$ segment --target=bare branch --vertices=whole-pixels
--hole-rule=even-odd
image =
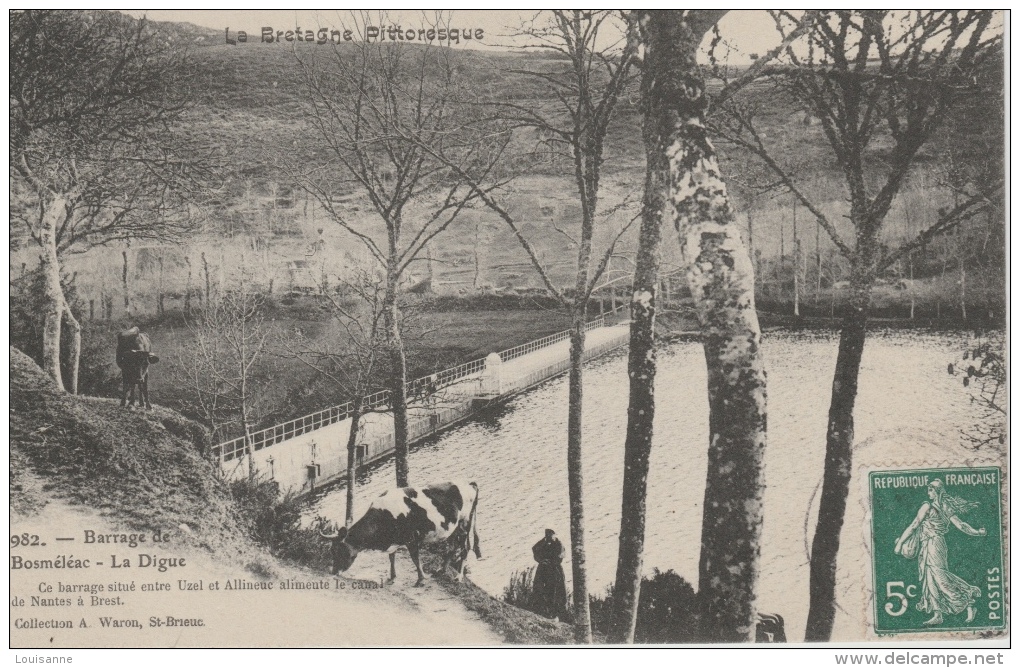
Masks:
[[[585,295],[585,300],[589,299],[595,288],[596,284],[601,278],[608,266],[611,259],[614,255],[615,247],[620,239],[642,215],[639,211],[616,235],[608,246],[593,275],[589,282],[589,286]]]
[[[734,94],[752,81],[760,77],[776,58],[791,48],[794,42],[811,30],[819,17],[819,11],[811,10],[804,13],[794,30],[784,35],[781,43],[758,59],[738,77],[726,83],[720,92],[710,99],[711,108],[721,107]]]
[[[878,271],[880,272],[894,265],[913,250],[926,244],[936,237],[955,227],[994,206],[992,199],[995,193],[989,195],[978,193],[961,202],[951,210],[942,212],[937,221],[922,231],[913,239],[903,244],[898,248],[884,257],[878,264]]]
[[[808,209],[828,235],[834,244],[844,256],[849,257],[852,253],[852,249],[841,237],[833,224],[825,215],[806,195],[797,185],[793,177],[782,168],[764,145],[762,138],[748,118],[735,109],[729,112],[751,136],[750,141],[739,134],[728,132],[719,126],[712,126],[715,132],[730,141],[749,150],[757,156],[774,172],[781,183]]]

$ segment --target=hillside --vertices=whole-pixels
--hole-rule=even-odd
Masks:
[[[154,312],[157,280],[170,308],[181,308],[183,292],[199,290],[206,261],[215,287],[232,284],[243,266],[254,273],[260,285],[277,290],[309,289],[353,263],[365,262],[365,251],[287,174],[319,168],[332,170],[331,186],[346,204],[343,214],[371,235],[379,235],[378,220],[354,183],[329,161],[328,139],[311,124],[305,68],[313,61],[328,72],[333,51],[329,46],[260,44],[229,46],[186,24],[165,24],[192,44],[187,82],[192,100],[183,129],[200,153],[216,156],[217,175],[196,212],[197,229],[179,245],[137,245],[127,249],[131,284],[142,312]],[[759,162],[720,139],[722,166],[738,217],[761,256],[758,274],[787,300],[796,237],[800,244],[807,282],[825,290],[845,278],[845,269],[825,234],[818,235],[812,218],[783,188],[766,187],[775,181]],[[947,155],[955,166],[977,164],[1001,151],[1001,73],[992,62],[979,94],[963,95],[946,128],[924,147],[887,220],[885,238],[891,243],[913,234],[951,202],[951,192],[941,184],[947,177]],[[526,235],[550,267],[555,282],[570,283],[577,250],[568,229],[580,213],[569,156],[553,156],[539,136],[519,130],[504,169],[518,175],[504,195]],[[467,209],[433,245],[432,260],[412,266],[413,279],[433,274],[433,287],[442,294],[489,289],[542,288],[542,282],[507,226],[485,208]],[[754,114],[760,133],[779,163],[797,175],[800,186],[848,238],[844,178],[819,124],[774,83],[766,80],[748,87],[737,100]],[[458,88],[471,99],[506,99],[552,116],[558,103],[552,91],[537,78],[519,73],[522,68],[543,72],[562,67],[562,62],[529,54],[453,49],[448,51]],[[619,104],[606,143],[601,206],[607,210],[628,198],[639,202],[645,161],[636,80]],[[119,292],[122,247],[118,244],[66,260],[68,273],[77,272],[77,286],[97,303]],[[959,264],[998,263],[998,257],[954,258],[954,248],[934,244],[915,259],[915,278],[926,278]],[[863,158],[869,173],[882,173],[889,160],[887,133],[882,127]],[[675,234],[664,235],[664,270],[675,271],[680,260]],[[606,237],[636,213],[634,204],[605,221]],[[621,240],[621,255],[634,253],[634,229]],[[622,259],[611,268],[622,277],[630,266]],[[985,237],[985,230],[976,228],[971,237]],[[423,212],[408,211],[409,222]],[[31,258],[11,258],[14,265]]]
[[[190,64],[185,80],[191,101],[181,129],[197,153],[215,162],[215,175],[195,213],[196,230],[177,245],[134,245],[127,259],[134,273],[131,290],[146,300],[142,311],[154,311],[155,256],[160,256],[159,282],[170,307],[181,307],[181,294],[198,288],[205,261],[219,287],[236,280],[241,267],[249,267],[263,286],[286,290],[308,288],[352,263],[365,261],[363,249],[295,181],[294,173],[331,169],[330,186],[345,203],[344,216],[373,236],[379,232],[371,204],[362,197],[356,184],[330,161],[329,138],[313,127],[307,69],[332,72],[351,45],[332,46],[264,44],[227,45],[212,31],[184,23],[160,23],[159,28],[190,45]],[[950,174],[1002,155],[1002,64],[992,59],[977,92],[963,93],[946,126],[924,147],[890,214],[885,235],[890,243],[912,235],[952,201],[944,182]],[[760,276],[773,283],[791,272],[795,235],[801,243],[806,273],[820,274],[823,289],[845,278],[832,244],[788,194],[756,160],[721,139],[717,144],[737,217],[748,230],[753,250],[761,252]],[[527,128],[516,133],[501,173],[517,175],[504,195],[530,241],[550,266],[554,281],[569,284],[577,245],[555,228],[568,229],[580,213],[570,156],[550,154],[550,144]],[[757,128],[779,164],[797,175],[799,186],[843,232],[847,233],[844,177],[819,124],[774,81],[762,80],[746,88],[736,100],[756,117]],[[437,291],[446,294],[489,288],[542,288],[542,283],[516,239],[497,217],[483,208],[467,209],[434,244],[427,270]],[[446,50],[458,91],[469,102],[507,100],[558,119],[556,94],[541,79],[521,71],[550,72],[563,67],[563,61],[536,54],[450,48]],[[620,102],[606,142],[601,205],[605,211],[628,198],[639,202],[645,162],[636,79]],[[68,273],[77,272],[77,283],[96,303],[117,291],[120,275],[120,243],[66,260]],[[881,174],[890,160],[888,130],[880,126],[863,159],[868,173]],[[918,279],[937,272],[937,255],[952,255],[951,250],[925,249],[915,268]],[[664,234],[664,270],[673,272],[679,263],[676,237]],[[601,224],[616,230],[637,211],[633,205]],[[632,255],[636,236],[628,233],[621,241],[621,255]],[[418,279],[427,272],[423,261],[410,270]],[[622,260],[615,269],[622,275],[628,265]],[[30,256],[11,258],[15,267]],[[409,222],[422,212],[408,211]],[[998,258],[979,258],[994,265]],[[711,79],[710,91],[721,84]]]
[[[443,578],[431,579],[425,588],[414,588],[408,577],[384,588],[276,559],[247,538],[244,521],[229,491],[200,453],[208,445],[205,429],[162,407],[146,412],[124,410],[112,400],[62,394],[31,360],[12,347],[10,351],[10,516],[12,536],[41,536],[41,545],[11,545],[14,558],[54,558],[53,552],[94,562],[89,569],[68,569],[50,575],[62,585],[86,586],[95,593],[121,592],[114,608],[87,604],[73,611],[37,608],[46,602],[33,602],[25,609],[12,608],[12,619],[60,619],[73,615],[76,623],[67,631],[38,627],[12,627],[11,647],[216,646],[263,647],[414,645],[488,645],[506,642],[537,644],[570,642],[567,628],[492,599],[469,582],[455,584]],[[25,568],[11,570],[11,594],[29,600],[38,595],[41,571]],[[90,543],[83,530],[99,535],[167,536],[165,544]],[[178,630],[148,625],[152,615],[203,620],[203,627]],[[264,587],[255,604],[250,591],[216,592],[209,584],[240,581]],[[329,582],[326,590],[283,590],[281,582]],[[103,614],[139,622],[131,631],[106,626]],[[202,592],[180,594],[180,582],[203,583]],[[165,585],[165,593],[145,593],[144,585]],[[280,624],[281,616],[302,620],[301,624]],[[407,556],[401,571],[414,573]],[[175,565],[156,569],[158,559]],[[343,624],[318,622],[324,620],[344,620]]]
[[[251,545],[245,541],[227,489],[214,478],[212,465],[201,456],[209,441],[205,429],[170,410],[157,407],[147,413],[123,410],[116,400],[68,395],[60,391],[32,360],[16,349],[10,348],[10,389],[11,507],[26,516],[44,507],[48,497],[92,508],[133,530],[188,527],[184,535],[197,546],[239,558],[256,556]]]

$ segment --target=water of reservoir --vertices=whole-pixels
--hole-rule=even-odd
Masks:
[[[569,519],[565,456],[567,381],[563,375],[511,400],[485,417],[464,423],[413,449],[409,458],[412,485],[456,479],[478,482],[480,490],[478,521],[483,560],[469,559],[470,579],[493,595],[500,596],[513,571],[534,566],[530,549],[548,527],[555,530],[569,551]],[[827,409],[838,342],[832,333],[770,331],[764,339],[768,379],[768,438],[760,610],[782,612],[791,641],[802,639],[807,610],[809,533],[813,534],[813,510],[822,473]],[[958,360],[969,339],[965,334],[877,331],[869,334],[863,361],[856,414],[856,461],[897,468],[914,460],[942,462],[969,456],[961,431],[980,419],[959,379],[946,374],[946,362]],[[703,350],[699,343],[671,343],[659,352],[654,448],[650,470],[645,571],[673,569],[696,586],[705,473],[708,413]],[[584,396],[584,455],[587,559],[591,593],[602,593],[615,577],[628,387],[625,350],[586,365]],[[356,517],[370,500],[395,483],[392,459],[360,476]],[[862,492],[855,481],[843,541],[850,544],[863,533]],[[344,489],[338,489],[316,500],[306,515],[343,519]],[[376,579],[389,567],[385,555],[364,553],[351,574]],[[869,586],[862,564],[852,569],[841,557],[840,569],[848,569],[840,584],[847,592]],[[414,578],[407,556],[398,559],[398,578]],[[863,610],[841,611],[858,619]],[[569,581],[570,565],[563,563]]]

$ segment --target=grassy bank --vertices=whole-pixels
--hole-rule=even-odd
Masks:
[[[556,645],[573,644],[572,629],[569,624],[548,619],[536,614],[498,600],[470,581],[469,577],[455,582],[447,573],[437,573],[434,577],[434,582],[444,590],[462,602],[467,609],[477,614],[482,620],[503,637],[507,643],[529,645]],[[441,556],[429,552],[424,557],[423,565],[428,570],[437,571],[441,564]]]
[[[97,513],[110,530],[173,531],[175,554],[199,555],[202,566],[189,574],[196,579],[208,572],[221,576],[270,579],[326,577],[326,542],[316,539],[299,561],[280,561],[254,538],[266,540],[266,527],[274,522],[273,513],[287,506],[270,500],[257,501],[222,482],[203,454],[208,445],[208,433],[199,425],[170,410],[158,407],[149,412],[127,411],[110,399],[68,395],[60,391],[38,366],[18,350],[10,348],[10,506],[12,523],[37,523],[55,507],[80,507],[84,518]],[[494,600],[470,582],[454,583],[443,576],[435,577],[436,587],[461,601],[469,612],[447,615],[442,595],[433,587],[413,598],[398,589],[356,596],[300,599],[300,606],[336,606],[338,613],[349,616],[345,626],[354,628],[348,636],[339,625],[332,636],[314,637],[314,643],[350,642],[349,638],[365,638],[362,643],[428,644],[431,638],[446,638],[452,634],[430,633],[451,622],[489,627],[508,643],[553,644],[570,642],[566,628]],[[237,611],[238,618],[255,616],[251,623],[272,626],[273,609]],[[379,631],[381,620],[396,614],[405,620],[408,630],[402,633]],[[480,642],[492,632],[474,632],[458,642]],[[358,625],[358,616],[379,618],[374,623]],[[254,505],[269,511],[252,521]],[[187,609],[181,614],[196,614],[198,610]],[[277,517],[277,524],[291,520]],[[434,571],[439,562],[428,564]]]
[[[202,548],[238,558],[255,558],[257,551],[243,539],[243,533],[227,489],[215,478],[212,465],[202,455],[208,444],[208,434],[202,427],[172,411],[158,407],[147,413],[124,411],[114,400],[71,396],[61,392],[34,362],[13,347],[10,351],[10,409],[9,414],[11,465],[11,508],[24,515],[40,509],[51,495],[69,503],[94,508],[134,529],[175,529],[186,525],[183,535]]]

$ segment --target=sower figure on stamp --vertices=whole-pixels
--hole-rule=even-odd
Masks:
[[[565,579],[562,563],[565,554],[563,546],[552,529],[546,529],[545,536],[533,546],[533,557],[538,563],[534,580],[535,611],[548,618],[558,618],[565,621],[567,615]]]
[[[975,529],[957,516],[977,507],[976,504],[948,494],[941,480],[933,480],[928,486],[929,501],[923,504],[915,518],[896,542],[895,553],[905,557],[918,559],[918,573],[921,586],[921,596],[916,608],[933,616],[923,624],[932,625],[943,624],[945,614],[957,614],[966,610],[966,623],[972,622],[976,614],[974,602],[981,594],[980,588],[971,585],[948,570],[948,553],[945,537],[951,524],[968,536],[986,536],[986,528]]]

